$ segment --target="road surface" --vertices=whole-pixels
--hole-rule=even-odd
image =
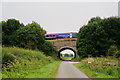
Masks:
[[[56,78],[88,78],[87,76],[74,66],[73,65],[73,64],[68,61],[62,61],[60,65],[60,67]],[[89,79],[89,80],[90,80],[91,79]]]

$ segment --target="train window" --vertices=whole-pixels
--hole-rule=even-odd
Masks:
[[[46,37],[49,37],[49,35],[46,35]]]
[[[48,36],[51,37],[52,37],[52,35]]]
[[[55,35],[52,36],[55,37]]]

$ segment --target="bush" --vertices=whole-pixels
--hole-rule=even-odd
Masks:
[[[119,58],[120,56],[120,49],[115,45],[114,45],[110,46],[110,48],[108,50],[107,55],[109,56],[113,56]]]
[[[46,40],[44,44],[43,42],[42,49],[41,50],[43,51],[45,55],[50,56],[55,55],[57,53],[53,46],[51,42],[47,41]]]
[[[29,74],[30,71],[33,70],[37,69],[49,63],[52,63],[54,60],[50,57],[46,57],[42,52],[30,50],[26,50],[21,48],[11,47],[3,47],[2,50],[2,59],[3,59],[2,63],[3,69],[2,74],[3,72],[3,77],[19,78],[22,78]]]
[[[92,58],[88,58],[82,59],[80,63],[76,64],[75,65],[81,70],[89,76],[89,78],[119,78],[119,62],[118,64],[119,60],[114,58],[108,57],[107,58],[103,57],[95,57],[97,58],[90,57]]]

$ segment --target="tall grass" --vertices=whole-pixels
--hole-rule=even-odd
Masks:
[[[83,60],[79,63],[75,64],[75,66],[76,66],[82,71],[87,74],[90,78],[120,78],[119,74],[119,70],[120,68],[118,64],[118,59],[107,57],[108,58],[98,57],[96,58],[87,58]]]
[[[20,48],[12,47],[3,47],[2,50],[2,59],[3,69],[2,74],[3,78],[24,78],[29,74],[31,74],[31,71],[35,71],[33,70],[44,68],[42,67],[48,64],[53,62],[54,61],[50,56],[48,57],[45,56],[42,52],[38,51],[28,50]]]

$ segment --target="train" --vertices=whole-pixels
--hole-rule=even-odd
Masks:
[[[58,39],[69,38],[77,38],[77,33],[73,32],[69,32],[71,33],[62,33],[50,34],[45,34],[45,39],[48,40]]]

